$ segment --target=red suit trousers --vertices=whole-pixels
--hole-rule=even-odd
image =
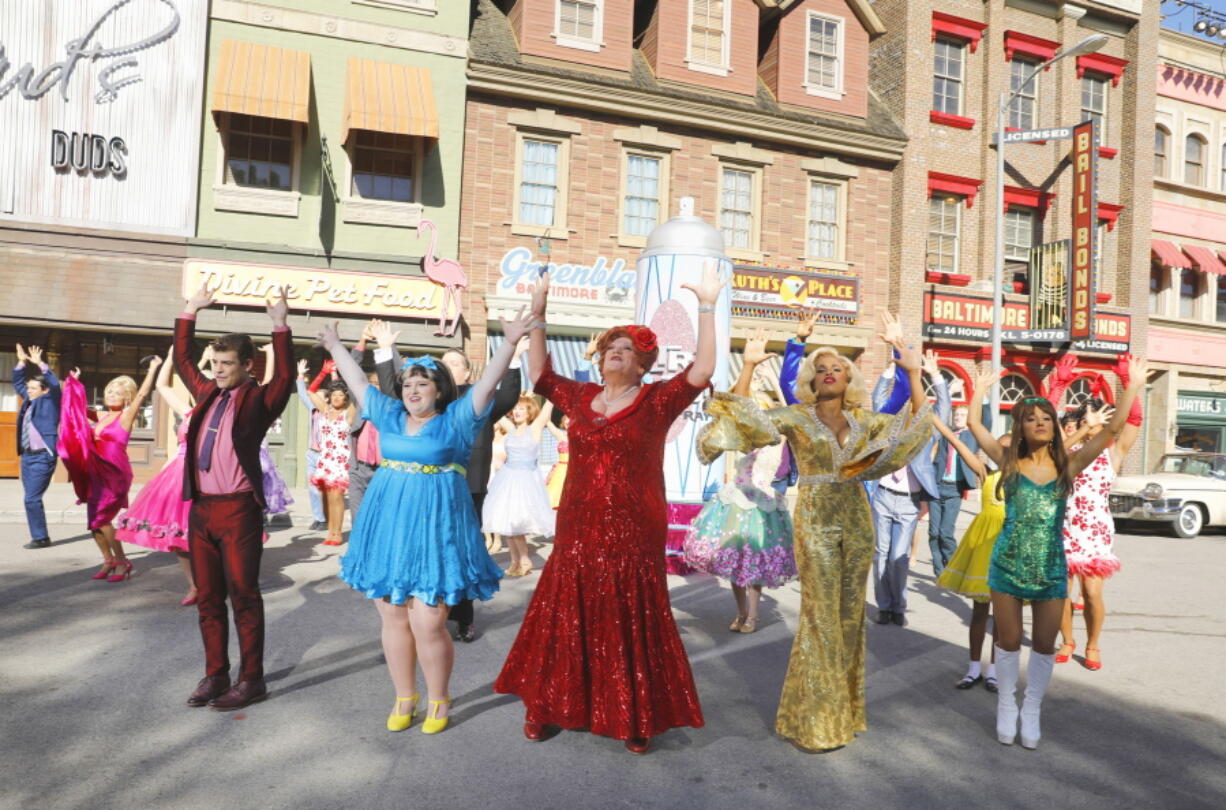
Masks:
[[[206,661],[206,675],[211,676],[229,675],[227,594],[233,607],[240,651],[240,681],[262,680],[263,675],[264,613],[259,584],[259,570],[262,553],[263,512],[251,491],[226,495],[200,495],[192,503],[189,521],[189,543],[191,566],[198,593],[198,614]]]

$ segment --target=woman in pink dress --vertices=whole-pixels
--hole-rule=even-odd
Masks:
[[[190,404],[172,388],[170,381],[174,364],[167,358],[157,376],[156,392],[180,421],[177,432],[178,444],[177,452],[153,478],[142,488],[127,511],[123,513],[115,523],[115,536],[118,541],[135,544],[157,551],[170,551],[175,553],[188,585],[188,591],[180,603],[185,606],[196,604],[196,589],[191,572],[187,532],[191,501],[182,499],[183,471]]]
[[[75,368],[64,382],[60,431],[57,450],[67,469],[79,501],[87,504],[88,526],[103,557],[102,567],[92,578],[117,582],[131,577],[132,567],[115,535],[114,520],[119,511],[127,506],[133,474],[126,450],[133,424],[152,387],[161,359],[154,356],[140,390],[130,376],[121,376],[110,381],[104,390],[105,411],[96,414],[87,408],[85,387],[79,382],[80,370]]]

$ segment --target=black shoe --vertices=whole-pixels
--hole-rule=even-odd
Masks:
[[[986,690],[990,693],[998,693],[997,678],[990,676],[985,678],[984,685]]]
[[[38,539],[32,539],[29,543],[24,544],[23,548],[28,549],[38,549],[50,547],[51,543],[50,538],[42,538]]]
[[[875,622],[880,625],[889,624],[892,620],[893,613],[889,611],[879,610]]]
[[[904,613],[898,612],[893,612],[891,618],[892,622],[896,625],[903,627],[907,626],[907,621]]]
[[[318,531],[325,530],[327,526],[326,522],[322,521],[313,521],[308,529],[311,531]]]
[[[474,626],[471,624],[459,624],[455,638],[465,643],[470,643],[474,641],[476,637]]]
[[[956,683],[954,688],[961,690],[966,690],[972,688],[977,683],[982,680],[982,676],[980,675],[972,677],[966,674],[963,678]]]

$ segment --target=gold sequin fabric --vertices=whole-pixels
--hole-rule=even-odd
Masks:
[[[716,394],[708,411],[714,418],[699,436],[699,457],[710,460],[727,450],[747,451],[780,438],[788,440],[802,476],[794,517],[794,549],[801,587],[800,615],[776,718],[776,732],[805,748],[817,750],[835,748],[851,742],[856,732],[866,730],[864,691],[865,667],[864,601],[874,542],[873,525],[863,482],[888,474],[910,463],[930,437],[932,432],[928,406],[912,417],[910,407],[895,416],[854,409],[844,411],[851,430],[843,447],[809,406],[799,405],[763,411],[751,400],[730,394]]]

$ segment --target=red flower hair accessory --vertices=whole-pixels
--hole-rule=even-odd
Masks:
[[[629,332],[636,351],[646,353],[652,352],[656,350],[658,346],[656,334],[649,327],[637,325],[628,325],[625,329]]]

